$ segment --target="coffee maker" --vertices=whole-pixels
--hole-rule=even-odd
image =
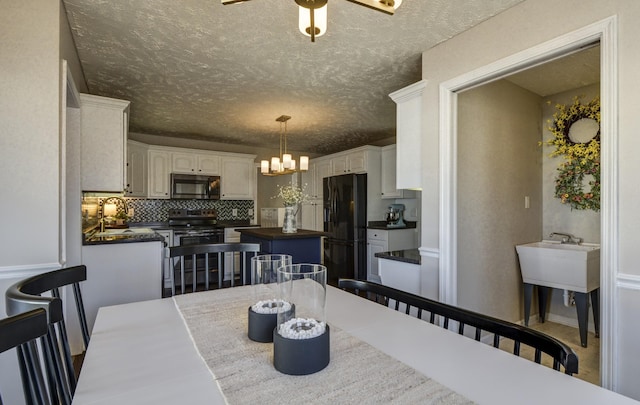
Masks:
[[[392,204],[388,206],[388,210],[385,215],[386,222],[388,228],[402,228],[407,227],[403,219],[403,215],[405,208],[404,204]]]

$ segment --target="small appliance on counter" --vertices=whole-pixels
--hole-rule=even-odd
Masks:
[[[403,217],[405,206],[404,204],[392,204],[388,206],[388,210],[385,215],[385,219],[387,223],[387,228],[402,228],[406,227]]]

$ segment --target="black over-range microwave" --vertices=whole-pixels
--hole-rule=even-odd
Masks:
[[[171,173],[171,199],[203,199],[216,200],[220,199],[220,176],[212,176],[185,174]]]

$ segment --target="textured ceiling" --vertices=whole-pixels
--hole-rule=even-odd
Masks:
[[[395,106],[388,94],[421,79],[421,52],[516,4],[522,0],[405,0],[394,16],[390,16],[344,0],[329,0],[328,32],[313,43],[297,29],[298,9],[293,0],[257,0],[235,5],[222,6],[220,0],[63,0],[90,93],[131,101],[130,130],[140,133],[245,145],[248,151],[255,147],[271,147],[278,142],[279,125],[274,119],[283,114],[293,116],[288,125],[289,150],[324,154],[372,143],[395,136]]]
[[[549,95],[556,94],[600,82],[600,46],[594,46],[580,51],[526,70],[508,77],[506,79],[517,85],[544,97]]]

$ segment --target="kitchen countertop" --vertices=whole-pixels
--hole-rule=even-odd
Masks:
[[[263,239],[273,240],[280,239],[293,239],[316,238],[328,235],[324,232],[320,232],[311,230],[298,229],[296,233],[283,233],[281,227],[276,227],[274,228],[239,228],[235,230],[241,233]]]
[[[384,252],[375,253],[375,257],[383,259],[398,261],[407,263],[421,265],[421,258],[418,249],[407,249],[405,250],[398,250],[394,251]]]
[[[112,235],[104,236],[96,236],[94,230],[83,233],[83,245],[97,245],[104,244],[131,243],[155,241],[164,241],[163,237],[157,233],[145,234]],[[156,230],[170,230],[175,229],[165,221],[157,222],[132,222],[128,224],[130,228],[150,228]],[[243,227],[260,226],[258,225],[251,225],[248,220],[229,220],[225,221],[218,221],[217,228],[237,228],[242,229]]]
[[[406,227],[388,227],[386,221],[369,221],[367,228],[370,229],[391,230],[408,229],[413,229],[417,227],[417,223],[414,221],[409,221],[405,220]]]
[[[110,244],[127,243],[150,242],[157,241],[164,242],[163,236],[154,232],[155,233],[137,234],[111,235],[105,236],[96,236],[92,234],[83,234],[83,245],[95,245]]]

